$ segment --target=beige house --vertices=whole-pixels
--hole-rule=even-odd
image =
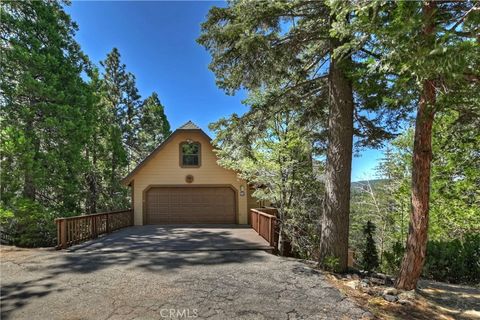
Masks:
[[[193,123],[189,121],[175,131],[130,173],[122,182],[132,188],[132,203],[134,211],[134,225],[160,224],[246,224],[248,210],[252,207],[257,207],[258,203],[250,195],[250,191],[246,182],[238,177],[236,172],[220,167],[217,163],[217,158],[209,136]]]

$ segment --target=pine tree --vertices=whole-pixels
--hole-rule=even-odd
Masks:
[[[321,155],[326,157],[326,192],[318,198],[324,197],[323,215],[321,221],[320,261],[329,256],[339,258],[339,270],[346,270],[347,262],[351,163],[354,132],[360,137],[358,145],[378,145],[385,138],[392,137],[384,129],[383,117],[388,111],[377,117],[367,116],[363,112],[374,113],[384,103],[376,97],[361,90],[363,83],[354,79],[360,72],[356,69],[363,66],[354,62],[353,56],[360,49],[344,50],[351,43],[361,42],[357,35],[346,28],[338,28],[349,22],[349,12],[342,9],[339,2],[306,1],[276,2],[234,1],[226,8],[212,8],[202,27],[202,34],[198,41],[208,49],[212,56],[210,67],[216,76],[218,86],[230,94],[243,87],[255,95],[259,90],[265,95],[262,110],[267,114],[272,114],[284,107],[303,109],[303,115],[316,117],[317,125],[325,128],[315,144],[327,146]],[[385,82],[377,81],[373,75],[367,84],[379,89],[387,86]],[[354,92],[358,103],[354,105]],[[354,128],[354,113],[357,121]]]
[[[144,158],[149,154],[162,142],[171,134],[170,125],[165,114],[163,106],[160,101],[157,93],[153,92],[150,96],[143,101],[140,110],[140,115],[138,135],[138,152],[140,160]]]
[[[85,165],[81,153],[90,129],[86,120],[87,115],[90,110],[88,87],[81,77],[81,73],[86,69],[88,61],[73,38],[76,27],[59,3],[47,1],[21,2],[10,1],[3,3],[1,8],[2,32],[1,43],[2,53],[0,86],[2,94],[1,104],[2,138],[2,203],[12,204],[15,198],[22,197],[32,201],[36,201],[46,207],[61,210],[65,213],[78,212],[79,208],[81,183],[78,178]]]
[[[385,100],[390,108],[401,110],[405,113],[416,111],[412,167],[412,182],[410,225],[405,254],[396,287],[408,290],[414,289],[421,274],[426,251],[430,198],[430,177],[432,157],[432,130],[436,116],[440,111],[453,109],[466,114],[478,116],[480,98],[479,93],[480,48],[477,35],[480,18],[477,2],[398,1],[394,2],[348,3],[349,11],[355,11],[355,18],[350,21],[349,26],[357,34],[371,35],[367,38],[368,46],[361,49],[366,54],[364,61],[369,66],[365,75],[383,73],[385,79],[388,79],[391,94]],[[372,19],[370,12],[377,12],[376,18]]]
[[[109,176],[109,180],[106,187],[106,190],[110,198],[113,205],[115,196],[123,191],[120,184],[120,180],[126,173],[125,169],[128,164],[128,151],[125,146],[124,141],[124,134],[125,120],[127,112],[126,104],[125,89],[127,85],[128,78],[125,65],[121,63],[119,50],[114,48],[101,63],[104,70],[102,74],[102,98],[101,103],[104,103],[110,111],[109,132],[108,148],[110,155],[110,163],[106,170],[105,174]]]
[[[379,265],[378,253],[377,251],[376,244],[374,238],[374,234],[376,230],[376,226],[370,221],[367,221],[364,227],[363,232],[365,237],[365,241],[364,248],[362,254],[362,267],[367,271],[372,271],[376,269]]]
[[[138,136],[140,128],[139,127],[139,109],[141,105],[140,96],[136,87],[136,82],[135,77],[132,73],[127,73],[126,78],[127,78],[124,89],[125,93],[125,110],[122,119],[123,140],[128,156],[128,164],[127,169],[129,172],[131,165],[135,165],[139,160],[138,152],[139,146]]]

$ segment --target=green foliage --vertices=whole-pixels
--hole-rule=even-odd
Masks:
[[[480,141],[480,135],[478,131],[478,119],[461,116],[457,111],[441,112],[434,126],[432,172],[430,208],[429,239],[427,259],[424,275],[438,280],[459,281],[466,281],[475,277],[465,274],[464,261],[472,261],[473,254],[458,255],[454,254],[455,250],[461,251],[464,239],[480,230],[480,196],[478,187],[480,163],[475,147]],[[411,156],[413,144],[413,129],[410,128],[392,142],[378,168],[378,173],[382,180],[354,184],[352,196],[351,244],[358,249],[363,237],[358,231],[361,220],[370,219],[378,225],[385,223],[387,237],[382,237],[382,230],[377,229],[376,236],[380,257],[382,271],[394,275],[398,270],[404,250],[403,246],[406,240],[411,190]],[[384,246],[380,245],[380,239],[384,239]],[[470,248],[471,241],[464,248]],[[475,270],[474,266],[469,269]]]
[[[53,212],[41,206],[39,203],[26,199],[18,198],[12,204],[16,211],[11,211],[11,209],[3,208],[0,210],[1,222],[1,226],[6,233],[10,236],[15,245],[23,247],[41,247],[52,246],[56,244],[56,226],[54,220],[56,216]]]
[[[0,227],[8,229],[10,223],[14,217],[14,215],[13,211],[10,210],[3,207],[0,207]]]
[[[367,221],[364,227],[363,232],[365,240],[364,247],[362,253],[362,257],[361,264],[363,269],[370,272],[376,269],[379,265],[378,254],[375,241],[373,237],[376,229],[375,225],[371,221]]]
[[[423,271],[423,276],[437,280],[458,283],[479,283],[480,279],[480,234],[475,233],[471,234],[466,234],[464,240],[457,239],[446,241],[437,240],[429,241],[427,248],[427,259]]]
[[[301,114],[291,111],[282,111],[270,116],[259,110],[253,109],[241,117],[234,115],[228,119],[222,119],[210,126],[216,134],[215,142],[219,159],[219,164],[229,169],[236,170],[242,178],[248,181],[257,188],[253,195],[259,199],[266,200],[278,208],[282,239],[288,239],[296,253],[306,257],[312,255],[318,245],[317,232],[320,211],[319,194],[322,189],[322,184],[317,177],[321,169],[321,163],[312,160],[314,127],[307,131],[307,124],[300,125]]]
[[[405,251],[402,243],[398,242],[395,242],[390,250],[384,252],[382,263],[380,269],[387,274],[397,274]]]
[[[323,266],[325,269],[326,270],[331,272],[335,272],[338,270],[339,264],[339,259],[338,257],[330,256],[326,256],[323,262]]]
[[[63,3],[55,1],[6,1],[1,6],[2,35],[0,42],[2,52],[0,74],[1,107],[0,112],[1,194],[2,214],[2,225],[9,228],[9,232],[15,235],[15,243],[24,246],[42,246],[52,244],[56,234],[52,231],[54,217],[129,207],[128,189],[120,184],[121,179],[135,163],[139,161],[138,132],[142,131],[140,116],[142,105],[135,82],[135,77],[121,64],[119,51],[114,49],[105,62],[102,74],[89,61],[74,38],[77,27],[63,8]],[[151,119],[160,118],[164,127],[170,130],[162,108],[152,113]],[[152,138],[146,137],[141,143],[151,143]],[[156,135],[157,143],[166,137]]]
[[[149,154],[163,141],[171,134],[170,125],[164,113],[164,108],[159,99],[158,94],[154,92],[151,96],[144,100],[141,107],[139,124],[141,129],[138,133],[138,145],[140,158],[144,158]]]

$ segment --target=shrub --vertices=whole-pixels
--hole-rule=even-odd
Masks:
[[[427,253],[426,262],[423,271],[423,276],[427,278],[455,283],[478,283],[480,280],[480,234],[467,234],[463,240],[456,239],[451,241],[429,241],[427,248]]]
[[[323,267],[328,271],[334,272],[338,270],[339,264],[339,258],[332,256],[326,256],[323,263]]]
[[[385,251],[383,254],[382,264],[381,267],[381,271],[385,273],[390,275],[397,274],[404,254],[404,248],[401,243],[397,241],[393,245],[391,251]]]
[[[376,228],[374,224],[369,220],[364,227],[363,231],[365,238],[364,249],[363,247],[361,265],[363,269],[370,272],[376,269],[379,265],[377,248],[376,247],[375,241],[373,237]]]
[[[52,211],[48,210],[38,203],[27,199],[20,198],[13,202],[11,208],[1,208],[0,213],[0,222],[2,229],[13,239],[13,244],[22,247],[42,247],[55,245],[56,235],[56,228],[54,220],[56,216]]]

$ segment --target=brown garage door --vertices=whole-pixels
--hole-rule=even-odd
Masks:
[[[235,194],[234,190],[228,187],[152,187],[146,193],[146,224],[189,224],[212,223],[235,223],[235,216],[236,209]]]

